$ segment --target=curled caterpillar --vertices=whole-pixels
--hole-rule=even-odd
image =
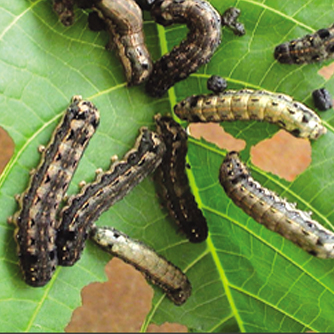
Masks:
[[[276,47],[274,52],[274,56],[280,63],[289,64],[300,64],[318,62],[325,60],[330,59],[334,57],[334,24],[326,29],[321,29],[313,34],[308,34],[301,38],[288,42],[281,44]]]
[[[194,197],[191,192],[188,179],[185,171],[186,165],[187,143],[187,134],[183,128],[169,116],[162,116],[158,114],[155,118],[157,129],[166,146],[166,151],[161,164],[157,169],[155,175],[155,179],[158,185],[158,192],[163,201],[162,203],[169,211],[170,216],[175,220],[190,241],[195,243],[204,241],[207,237],[208,233],[208,228],[206,220],[201,211],[198,207]]]
[[[176,0],[158,0],[154,2],[151,11],[151,16],[156,22],[164,26],[168,26],[175,23],[185,23],[189,29],[189,32],[186,39],[182,41],[180,45],[173,48],[172,51],[162,57],[154,63],[152,74],[146,84],[146,90],[149,95],[158,97],[163,95],[166,91],[176,83],[186,78],[197,70],[200,66],[209,62],[213,54],[221,42],[221,18],[218,12],[207,1],[199,0],[186,0],[182,1]]]
[[[189,122],[217,122],[241,120],[254,120],[265,121],[276,124],[297,137],[304,138],[316,139],[327,132],[326,128],[322,125],[321,120],[316,113],[301,103],[293,100],[290,96],[279,93],[274,93],[264,90],[256,91],[248,89],[238,90],[240,91],[229,90],[218,94],[200,95],[194,95],[187,98],[178,103],[174,107],[174,112],[180,118]]]
[[[152,70],[152,63],[150,55],[145,43],[143,29],[142,12],[134,0],[94,0],[94,5],[92,8],[97,11],[101,19],[105,20],[105,25],[110,37],[107,48],[116,48],[124,69],[127,81],[129,85],[138,85],[147,80]]]
[[[16,227],[14,234],[18,247],[18,254],[25,281],[30,285],[36,287],[45,285],[51,278],[57,264],[56,240],[56,231],[57,227],[56,212],[61,201],[66,191],[80,159],[90,139],[94,133],[99,123],[99,112],[92,103],[84,100],[79,96],[74,96],[60,123],[55,130],[49,144],[46,148],[42,147],[42,155],[40,164],[32,174],[28,188],[22,195],[17,198],[20,208],[15,214],[12,220]]]
[[[165,151],[165,146],[157,134],[142,126],[134,148],[127,152],[123,160],[114,162],[107,171],[98,173],[95,181],[86,185],[81,189],[80,193],[69,198],[68,203],[62,210],[60,215],[61,219],[60,226],[57,233],[57,247],[59,264],[65,266],[71,266],[80,258],[88,234],[88,230],[92,223],[96,221],[102,213],[108,209],[115,203],[120,200],[139,183],[161,163],[162,157]]]
[[[328,90],[324,88],[319,88],[321,89],[314,90],[312,93],[313,98],[315,107],[319,110],[321,111],[325,111],[333,107],[333,99]]]
[[[220,168],[219,180],[227,195],[239,207],[256,221],[271,230],[280,234],[306,251],[310,254],[320,258],[334,258],[334,233],[326,229],[320,224],[311,218],[311,214],[295,208],[295,204],[290,203],[276,195],[275,193],[265,188],[252,178],[245,164],[241,162],[237,152],[230,152],[227,155]]]
[[[132,265],[138,270],[151,282],[161,288],[176,305],[181,305],[188,299],[191,294],[191,285],[185,274],[177,267],[158,254],[152,249],[141,242],[132,239],[123,233],[111,227],[98,227],[94,225],[90,232],[91,239],[104,250]]]

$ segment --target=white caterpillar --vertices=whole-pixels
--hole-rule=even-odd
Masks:
[[[177,305],[181,305],[188,299],[191,294],[191,285],[185,274],[177,267],[172,264],[153,250],[144,244],[136,240],[133,240],[123,233],[111,227],[98,227],[94,225],[90,232],[91,239],[103,249],[111,254],[120,258],[126,262],[132,265],[144,275],[146,279],[147,279],[164,290],[169,298]]]

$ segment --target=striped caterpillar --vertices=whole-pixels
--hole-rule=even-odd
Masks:
[[[276,47],[274,52],[274,56],[280,63],[289,64],[298,64],[318,62],[325,60],[330,59],[334,57],[334,23],[329,28],[325,29],[321,29],[313,34],[308,34],[301,38],[288,42],[281,44]]]
[[[102,213],[108,209],[115,203],[120,200],[160,164],[166,147],[157,134],[142,126],[139,136],[136,141],[135,147],[128,152],[121,161],[114,162],[107,171],[98,173],[95,181],[86,185],[81,189],[80,193],[69,198],[68,203],[63,209],[60,215],[61,221],[57,234],[57,247],[59,264],[65,266],[72,266],[80,257],[88,234],[88,230],[93,222],[97,220]]]
[[[51,278],[57,264],[56,243],[56,230],[58,226],[56,219],[56,212],[86,147],[99,124],[99,112],[91,102],[82,100],[81,96],[74,96],[61,121],[54,131],[51,141],[46,148],[40,147],[42,154],[41,162],[37,168],[32,174],[28,188],[22,195],[17,197],[20,208],[9,221],[16,225],[14,236],[18,246],[18,254],[25,281],[30,285],[36,287],[45,285]]]
[[[221,18],[218,12],[208,2],[201,0],[186,0],[182,1],[176,0],[157,0],[153,5],[151,11],[151,15],[156,22],[164,26],[168,26],[175,23],[186,23],[189,31],[186,39],[182,41],[180,45],[173,48],[172,51],[160,58],[153,66],[153,71],[146,84],[146,90],[149,95],[158,97],[163,95],[166,91],[176,83],[186,78],[197,70],[200,66],[209,62],[213,54],[221,42]]]
[[[290,96],[279,93],[274,93],[263,90],[256,91],[248,89],[243,89],[238,91],[230,90],[218,94],[198,95],[194,95],[187,98],[178,103],[174,107],[174,112],[180,118],[189,122],[217,122],[241,120],[254,120],[265,121],[276,124],[297,137],[304,138],[316,139],[327,132],[326,128],[322,125],[321,120],[316,113],[301,103],[293,100]]]
[[[99,22],[94,15],[89,14],[89,25],[91,29],[96,31],[106,29],[110,36],[110,39],[106,47],[110,49],[116,48],[126,75],[126,79],[129,85],[138,85],[147,80],[152,70],[152,61],[144,39],[142,13],[139,7],[134,0],[76,0],[75,2],[81,9],[93,8],[98,15],[101,21]],[[53,0],[53,6],[54,10],[58,15],[62,23],[66,26],[73,24],[74,18],[74,0]]]
[[[186,235],[190,242],[198,243],[203,241],[207,238],[208,232],[208,228],[206,220],[198,207],[194,197],[191,192],[188,179],[185,171],[186,165],[187,143],[187,135],[183,128],[169,116],[162,116],[158,114],[155,118],[158,133],[166,144],[166,151],[161,164],[157,169],[155,175],[155,179],[159,185],[157,190],[160,196],[163,200],[163,205],[168,208],[170,216],[174,218],[181,229]]]
[[[185,274],[177,267],[158,254],[152,249],[140,242],[132,239],[123,233],[111,227],[98,227],[94,224],[93,228],[90,231],[90,236],[92,240],[104,250],[128,263],[132,265],[144,275],[146,279],[161,288],[176,305],[181,305],[188,299],[191,294],[191,285]]]
[[[106,28],[110,36],[109,42],[107,46],[108,49],[116,48],[124,69],[127,81],[129,85],[138,85],[147,80],[152,70],[152,61],[144,40],[142,12],[137,4],[132,0],[93,0],[94,4],[92,8],[97,12],[99,16],[105,23]]]
[[[311,214],[295,208],[295,204],[287,202],[286,200],[279,197],[273,192],[267,189],[262,186],[252,178],[245,164],[241,162],[238,153],[233,151],[228,153],[221,166],[219,177],[220,182],[226,193],[232,200],[239,207],[256,221],[271,230],[280,234],[297,245],[310,254],[320,258],[334,258],[334,233],[326,229],[320,224],[311,218]]]

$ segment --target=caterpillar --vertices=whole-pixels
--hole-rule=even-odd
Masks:
[[[313,98],[315,107],[319,110],[321,111],[325,111],[333,107],[333,99],[328,90],[324,88],[319,88],[321,89],[314,90],[312,93]]]
[[[257,222],[269,229],[280,234],[297,245],[310,254],[319,258],[334,258],[334,233],[326,229],[320,224],[311,218],[311,213],[296,209],[295,204],[286,201],[273,192],[264,187],[252,178],[245,164],[241,162],[237,152],[232,151],[227,154],[220,168],[219,176],[219,180],[227,195],[232,201]]]
[[[261,90],[256,91],[248,89],[243,89],[238,91],[230,90],[218,94],[198,95],[193,95],[181,101],[174,106],[174,112],[180,118],[189,122],[217,122],[241,120],[252,120],[265,121],[276,124],[297,137],[304,138],[316,139],[327,132],[326,128],[322,125],[321,120],[316,113],[301,103],[293,100],[289,95]]]
[[[175,23],[185,23],[189,29],[189,32],[186,39],[182,41],[180,45],[173,48],[172,51],[162,57],[154,63],[152,73],[146,84],[146,92],[152,96],[159,97],[166,93],[166,91],[176,83],[186,78],[192,73],[196,72],[200,66],[209,62],[213,54],[221,42],[221,18],[219,14],[211,4],[202,0],[186,0],[182,1],[176,0],[158,0],[154,2],[151,11],[151,16],[156,22],[164,26],[168,26]]]
[[[313,34],[308,34],[301,38],[288,42],[281,44],[276,47],[274,52],[274,56],[280,63],[289,64],[302,64],[307,63],[320,62],[334,57],[334,23],[328,28],[319,30]]]
[[[96,221],[102,213],[108,209],[115,203],[120,200],[160,164],[165,150],[165,146],[156,133],[149,131],[146,127],[142,127],[134,148],[127,152],[123,160],[114,162],[107,171],[98,173],[95,182],[84,185],[79,194],[70,197],[67,204],[60,213],[60,224],[57,234],[57,247],[59,264],[65,266],[72,266],[80,257],[88,234],[88,230],[94,221]]]
[[[169,211],[170,216],[173,217],[182,230],[186,235],[190,242],[196,243],[204,241],[207,237],[208,233],[208,228],[206,220],[201,211],[198,207],[194,197],[191,192],[188,179],[185,171],[186,165],[187,143],[187,135],[184,129],[170,117],[157,114],[155,118],[157,128],[157,132],[163,140],[166,146],[166,152],[160,165],[157,169],[154,177],[157,183],[157,191],[163,201],[162,203]]]
[[[142,273],[145,278],[162,289],[170,300],[176,305],[182,305],[188,299],[191,294],[191,285],[186,275],[177,267],[158,254],[151,248],[139,241],[131,239],[125,234],[111,227],[97,227],[95,224],[90,231],[90,238],[99,246],[104,250],[130,264]]]
[[[116,48],[125,72],[127,83],[130,85],[138,85],[147,80],[152,70],[152,61],[148,50],[145,44],[145,39],[143,31],[143,24],[142,13],[139,6],[132,0],[94,0],[93,8],[105,22],[106,29],[110,36],[110,39],[107,45],[107,49]]]
[[[16,225],[14,235],[18,248],[18,253],[20,264],[26,283],[35,287],[43,286],[50,280],[57,264],[56,241],[56,231],[58,224],[56,217],[56,212],[63,197],[85,149],[99,124],[99,112],[91,102],[83,100],[81,96],[73,96],[71,104],[67,109],[61,121],[54,131],[50,142],[46,148],[41,146],[42,155],[40,164],[32,174],[29,185],[25,192],[17,197],[20,208],[9,221]]]

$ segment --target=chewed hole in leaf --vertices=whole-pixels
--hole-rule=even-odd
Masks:
[[[138,332],[143,322],[151,307],[151,300],[153,296],[153,291],[141,273],[118,258],[114,258],[107,264],[105,269],[108,277],[108,281],[103,283],[93,283],[89,285],[82,290],[82,295],[83,305],[74,311],[71,321],[66,328],[66,332]],[[149,325],[148,331],[188,332],[185,326],[177,324],[167,324],[162,327],[155,326],[151,329]]]
[[[279,130],[272,138],[263,141],[252,147],[250,152],[252,161],[252,163],[263,170],[277,175],[289,181],[292,181],[310,165],[311,161],[311,145],[308,140],[297,138],[283,130]]]
[[[189,125],[189,132],[194,138],[198,139],[202,138],[212,143],[216,144],[219,148],[228,150],[229,151],[240,151],[244,149],[246,145],[245,140],[237,139],[228,133],[224,131],[224,129],[217,123],[193,123]]]
[[[0,163],[0,172],[3,171],[3,170],[9,161],[13,154],[15,145],[12,139],[4,129],[0,127],[0,140],[1,144],[0,149],[0,158],[1,156]]]
[[[334,62],[327,66],[323,66],[318,72],[318,74],[324,78],[326,80],[328,80],[333,76],[334,72]]]
[[[78,308],[73,312],[71,321],[65,329],[66,332],[119,332],[123,331],[132,332],[139,331],[143,320],[150,309],[151,300],[153,296],[153,291],[146,282],[143,276],[137,271],[117,258],[113,258],[107,265],[105,269],[108,277],[108,281],[103,283],[91,283],[82,290],[82,306]],[[127,319],[131,319],[130,323]]]

